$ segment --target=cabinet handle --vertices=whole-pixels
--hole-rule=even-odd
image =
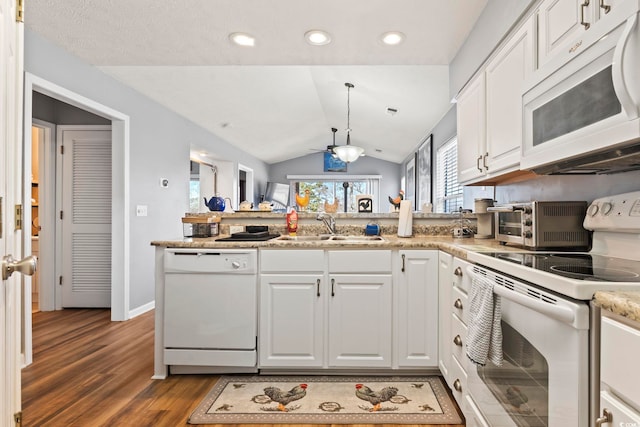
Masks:
[[[585,18],[585,8],[589,6],[590,0],[585,0],[585,2],[580,5],[580,24],[584,26],[587,31],[590,27],[590,23],[585,21],[584,16]]]
[[[334,289],[335,279],[332,278],[331,281],[331,296],[334,297],[335,295]]]
[[[461,335],[456,335],[453,340],[454,344],[458,346],[462,347],[462,340],[460,336]]]
[[[462,392],[462,388],[461,383],[459,379],[456,379],[453,384],[454,389],[459,392]]]
[[[401,255],[402,259],[402,263],[401,272],[405,272],[405,254],[403,254]]]
[[[458,298],[459,299],[456,299],[454,303],[454,307],[457,309],[463,309],[463,305],[462,301]]]
[[[603,411],[603,416],[596,419],[595,426],[595,427],[599,427],[606,423],[610,423],[613,422],[613,416],[611,412],[606,408],[604,408]]]
[[[481,172],[483,172],[482,168],[480,166],[480,160],[481,160],[483,156],[482,155],[477,158],[477,169]]]
[[[604,3],[605,0],[600,0],[599,5],[600,8],[603,9],[605,14],[606,14],[611,10],[611,6]]]
[[[463,273],[461,267],[457,267],[454,271],[454,275],[459,277],[463,277]]]
[[[317,279],[317,297],[320,297],[320,284],[321,280],[319,279]]]
[[[483,157],[483,165],[484,169],[488,171],[489,169],[487,165],[487,158],[489,153],[487,152]]]

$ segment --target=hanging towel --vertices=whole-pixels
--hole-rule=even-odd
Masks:
[[[493,293],[494,283],[485,277],[474,273],[472,279],[470,293],[469,321],[466,348],[467,357],[476,365],[484,366],[489,359],[495,366],[501,366],[503,361],[500,297]]]

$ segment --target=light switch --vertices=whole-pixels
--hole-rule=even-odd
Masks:
[[[147,205],[137,205],[136,208],[136,216],[141,217],[146,217],[148,212],[148,208]]]

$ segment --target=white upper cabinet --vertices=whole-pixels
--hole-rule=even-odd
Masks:
[[[486,67],[486,95],[487,99],[486,126],[486,159],[483,163],[486,174],[492,174],[519,165],[520,160],[522,136],[522,106],[523,82],[534,72],[535,62],[534,39],[534,19],[531,18],[517,31]]]
[[[622,0],[544,0],[538,8],[538,60],[539,68],[543,68],[560,50],[569,49],[576,41],[584,31],[588,31],[595,22],[605,17],[607,13],[618,5]]]
[[[458,181],[462,184],[466,184],[483,177],[486,173],[482,162],[485,152],[485,114],[486,110],[485,103],[485,81],[484,72],[475,78],[459,95],[457,101],[458,164]]]
[[[458,181],[463,184],[471,184],[482,181],[495,179],[506,173],[518,170],[521,152],[522,132],[522,105],[523,83],[534,70],[536,62],[534,44],[535,22],[532,16],[512,35],[487,64],[483,71],[475,77],[459,95],[457,108],[458,130]]]

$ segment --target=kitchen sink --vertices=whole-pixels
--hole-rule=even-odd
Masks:
[[[338,241],[350,241],[359,242],[378,241],[382,241],[385,239],[380,236],[372,236],[350,235],[335,235],[331,237],[331,240]]]
[[[293,236],[283,235],[277,238],[277,240],[282,241],[324,241],[329,240],[332,236],[328,234],[324,235],[319,235],[297,236]]]
[[[334,241],[337,242],[371,242],[382,241],[385,239],[380,236],[345,235],[337,235],[321,234],[323,235],[292,236],[284,235],[277,238],[278,241],[305,242],[323,241],[328,242]]]

